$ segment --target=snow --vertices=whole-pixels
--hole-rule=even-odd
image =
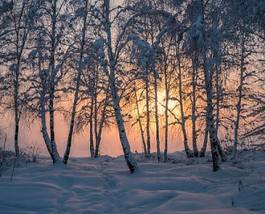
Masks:
[[[6,172],[0,179],[0,207],[1,213],[120,213],[144,213],[205,214],[209,213],[222,214],[238,214],[265,213],[265,152],[245,152],[240,155],[241,161],[235,164],[228,162],[222,164],[222,170],[214,173],[211,169],[211,164],[207,158],[186,160],[183,153],[170,154],[171,162],[165,163],[156,163],[154,159],[148,161],[137,155],[140,171],[134,175],[129,173],[123,157],[114,158],[108,157],[102,157],[96,160],[85,158],[72,158],[67,166],[60,164],[53,166],[49,159],[43,158],[37,163],[31,163],[15,169],[15,174],[12,181],[10,181],[11,170]],[[176,158],[173,162],[172,157]]]

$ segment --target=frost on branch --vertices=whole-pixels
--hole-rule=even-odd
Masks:
[[[144,68],[154,60],[155,54],[154,48],[146,41],[141,39],[135,35],[134,34],[129,36],[129,40],[132,40],[133,44],[132,47],[131,56],[130,54],[131,61],[136,61],[139,66]]]
[[[191,29],[189,33],[189,37],[191,44],[191,48],[194,49],[201,48],[203,45],[203,20],[202,16],[198,16],[196,20],[193,24]]]

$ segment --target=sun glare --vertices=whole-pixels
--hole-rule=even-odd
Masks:
[[[166,102],[166,91],[164,89],[160,89],[158,92],[158,111],[159,115],[161,115],[165,114]],[[177,117],[179,116],[179,112],[178,105],[177,101],[173,99],[170,96],[170,99],[168,101],[168,107],[169,115],[173,116],[172,115],[172,113]]]

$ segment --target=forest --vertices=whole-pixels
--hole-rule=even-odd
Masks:
[[[103,173],[104,182],[111,190],[115,189],[111,167],[130,172],[125,179],[138,178],[141,174],[144,179],[152,174],[148,165],[169,174],[169,180],[178,175],[175,171],[170,174],[167,170],[171,163],[186,162],[194,167],[186,176],[200,175],[196,167],[218,180],[231,175],[221,174],[250,168],[256,171],[253,182],[259,179],[260,185],[264,185],[265,143],[264,144],[265,123],[265,1],[261,0],[119,0],[1,0],[0,5],[0,175],[11,172],[11,179],[16,180],[16,174],[23,170],[23,161],[30,155],[25,153],[20,138],[23,124],[38,123],[44,150],[40,158],[37,151],[31,151],[36,167],[48,167],[47,172],[54,173],[74,167],[75,173],[90,173],[85,170],[87,164],[71,154],[74,136],[86,131],[88,148],[86,162],[92,164],[95,168],[110,164]],[[107,128],[116,129],[119,142],[115,142],[122,148],[123,159],[102,155],[102,136]],[[248,210],[237,210],[231,213],[252,213],[265,212],[265,187],[249,196],[256,204],[246,205]],[[111,213],[194,213],[190,212],[166,210],[152,209],[155,205],[135,211],[129,205],[120,210],[118,203]],[[25,202],[20,202],[28,208],[23,210],[14,210],[15,205],[8,207],[7,202],[0,197],[0,209],[12,213],[37,211]],[[58,131],[64,133],[64,152],[58,152]],[[244,182],[240,178],[242,171],[232,176],[240,193]],[[62,117],[68,129],[58,130],[58,115]],[[7,130],[2,128],[6,122],[7,115],[13,127]],[[180,145],[183,150],[173,149],[172,142]],[[132,149],[131,141],[136,141],[139,149]],[[97,213],[96,211],[81,210],[77,213]],[[11,189],[12,183],[5,187],[6,193]],[[137,140],[129,138],[130,133],[134,133]],[[187,166],[176,166],[179,172]],[[217,213],[230,213],[226,210],[217,210]],[[11,151],[5,149],[7,143],[11,147]],[[205,210],[197,213],[210,213],[214,212]],[[253,161],[253,165],[240,166]],[[232,199],[231,203],[233,208],[236,202]],[[113,192],[110,197],[119,197]],[[107,209],[98,213],[108,213]],[[160,200],[169,197],[165,195]]]

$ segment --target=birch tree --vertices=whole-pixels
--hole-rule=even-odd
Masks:
[[[126,132],[124,122],[120,105],[120,97],[117,85],[117,77],[116,75],[120,54],[124,45],[121,40],[121,35],[117,35],[116,40],[113,34],[114,26],[115,22],[112,21],[112,16],[116,14],[112,14],[113,11],[117,12],[112,9],[109,0],[105,0],[101,2],[100,8],[101,6],[100,11],[102,11],[102,15],[100,20],[103,33],[104,33],[104,40],[98,40],[98,46],[102,53],[106,52],[105,57],[106,61],[104,62],[105,70],[108,76],[110,85],[110,89],[112,100],[112,104],[114,111],[115,118],[118,128],[120,140],[124,154],[125,159],[129,169],[132,174],[138,167],[136,162],[131,152],[130,146]],[[124,28],[128,27],[125,24]]]
[[[31,27],[34,22],[34,18],[37,8],[37,3],[34,1],[22,1],[24,2],[12,1],[13,2],[4,1],[2,7],[6,15],[7,21],[9,21],[9,25],[6,25],[1,36],[4,36],[9,45],[6,49],[11,52],[8,54],[6,59],[8,63],[12,62],[9,67],[9,72],[7,72],[7,78],[10,78],[10,85],[7,87],[12,90],[11,94],[12,98],[11,105],[14,112],[14,145],[16,156],[19,156],[19,136],[20,120],[23,108],[21,99],[22,77],[22,72],[23,63],[25,59],[24,56],[30,32],[31,32]]]
[[[83,65],[83,61],[86,38],[86,34],[88,18],[88,10],[89,2],[90,1],[86,0],[85,3],[84,7],[81,14],[82,14],[81,21],[82,19],[82,29],[80,47],[80,53],[77,71],[76,78],[76,83],[74,93],[74,97],[72,107],[70,123],[66,149],[64,156],[64,162],[66,165],[69,158],[69,157],[72,141],[72,137],[74,128],[76,112],[77,104],[79,97],[79,93],[81,77]],[[77,11],[80,12],[80,10]]]
[[[212,68],[209,63],[207,57],[207,50],[205,32],[206,27],[205,26],[206,22],[205,21],[205,3],[203,0],[200,2],[201,6],[201,13],[202,14],[197,17],[197,30],[199,43],[201,43],[202,47],[203,61],[203,65],[204,77],[206,94],[207,102],[207,106],[206,117],[208,128],[210,138],[211,150],[213,165],[213,171],[218,171],[219,169],[219,162],[218,143],[218,139],[216,129],[214,122],[213,107],[213,92],[212,81],[213,73]]]
[[[37,109],[41,122],[41,133],[54,164],[59,162],[60,158],[55,140],[55,112],[56,110],[55,103],[59,98],[63,90],[62,82],[66,74],[66,63],[72,52],[72,46],[70,41],[66,36],[69,29],[69,25],[67,25],[66,12],[66,1],[60,1],[55,0],[51,1],[46,1],[40,2],[38,9],[34,38],[36,42],[37,49],[34,47],[31,53],[33,58],[37,60],[39,65],[37,71],[38,84],[36,84],[30,88],[38,94],[37,101]],[[48,113],[49,121],[46,121],[46,113]],[[33,77],[30,82],[34,82]]]

